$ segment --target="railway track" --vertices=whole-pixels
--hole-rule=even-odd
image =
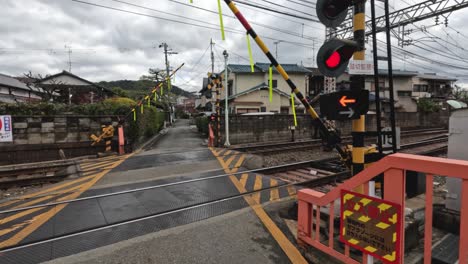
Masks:
[[[351,176],[350,172],[343,165],[339,158],[328,158],[319,160],[300,163],[289,165],[281,166],[271,169],[266,169],[261,172],[269,176],[288,183],[292,183],[297,185],[316,189],[322,192],[326,192],[345,180]],[[446,153],[448,136],[439,136],[433,138],[411,143],[401,145],[401,152],[429,156],[437,156]]]
[[[312,140],[304,140],[292,142],[279,142],[264,144],[253,144],[234,146],[229,149],[233,150],[250,153],[251,154],[260,154],[264,155],[272,153],[282,152],[287,151],[297,151],[304,150],[308,149],[312,147],[318,147],[322,145],[322,139],[314,139]],[[405,138],[417,137],[435,135],[442,135],[448,132],[447,130],[438,128],[436,129],[427,129],[404,131],[402,133],[402,137]],[[352,138],[351,136],[342,137],[344,144],[351,143]]]

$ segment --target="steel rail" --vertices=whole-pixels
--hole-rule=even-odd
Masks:
[[[73,232],[49,239],[33,241],[17,246],[6,247],[0,250],[0,254],[9,252],[29,247],[57,241],[76,236],[90,233],[124,225],[134,223],[159,217],[202,207],[232,200],[240,198],[265,191],[290,187],[292,186],[314,184],[323,184],[325,180],[331,181],[337,178],[346,176],[350,172],[342,172],[331,175],[324,176],[320,178],[310,180],[298,183],[290,183],[277,186],[273,186],[256,190],[246,192],[208,201],[185,206],[175,209],[170,209],[157,213],[142,217],[137,217],[124,220],[108,225],[102,225],[95,227],[82,230],[77,232]]]
[[[211,176],[188,180],[170,183],[152,186],[123,191],[91,196],[69,200],[57,202],[42,204],[31,206],[14,209],[0,211],[0,214],[4,214],[13,213],[26,210],[44,207],[49,207],[58,205],[78,202],[102,198],[131,193],[144,191],[161,188],[202,181],[220,178],[247,173],[278,169],[283,169],[292,166],[304,165],[314,163],[327,162],[332,160],[335,158],[329,158],[327,159],[313,160],[282,165],[274,166],[239,172],[227,174],[217,175]]]

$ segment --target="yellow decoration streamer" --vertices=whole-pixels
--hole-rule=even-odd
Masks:
[[[269,99],[271,103],[273,99],[273,68],[270,64],[269,71]]]
[[[154,93],[154,100],[156,103],[157,99],[157,93]]]
[[[140,106],[141,114],[145,113],[144,112],[144,106],[142,102]]]
[[[132,109],[133,115],[133,120],[136,121],[137,119],[136,109]]]
[[[148,96],[147,95],[145,99],[147,100],[148,107],[150,107],[150,97]]]
[[[190,0],[190,3],[193,4],[193,0]]]
[[[225,38],[225,33],[223,19],[221,4],[221,0],[218,0],[218,9],[220,21],[221,33],[222,35],[222,39],[224,42]]]
[[[295,105],[295,94],[293,93],[291,93],[291,99],[292,109],[294,120],[294,126],[298,127],[297,126],[297,119]]]
[[[247,36],[247,43],[249,55],[249,58],[251,67],[251,71],[252,73],[255,72],[254,67],[254,63],[252,51],[250,40],[250,37],[248,33],[247,32],[246,38]]]

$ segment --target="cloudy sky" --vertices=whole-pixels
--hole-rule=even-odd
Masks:
[[[221,40],[216,0],[193,0],[194,4],[190,5],[188,0],[127,0],[123,1],[107,0],[84,0],[80,2],[69,0],[3,0],[0,12],[0,59],[0,73],[18,76],[29,71],[42,74],[52,74],[69,68],[69,54],[71,59],[73,73],[92,81],[127,79],[136,80],[151,68],[164,68],[163,50],[157,47],[165,41],[177,54],[170,56],[171,67],[186,63],[176,78],[176,84],[187,90],[194,91],[200,88],[202,79],[211,69],[209,46],[211,37],[215,43],[215,71],[222,70],[224,64],[222,53],[225,49],[231,54],[230,63],[249,64],[245,32],[222,1],[226,31],[226,41]],[[294,0],[243,0],[287,13],[293,13],[306,19],[290,17],[238,4],[239,8],[274,53],[275,47],[274,42],[280,41],[278,48],[279,61],[283,63],[293,63],[314,66],[314,56],[324,40],[324,27],[316,21],[315,0],[302,1]],[[445,19],[440,16],[438,26],[434,17],[404,28],[414,32],[404,38],[416,40],[413,45],[404,47],[404,50],[395,49],[394,63],[396,68],[424,72],[434,72],[459,78],[461,83],[468,83],[468,53],[464,48],[468,38],[468,29],[465,25],[468,9],[454,12],[448,18],[448,27],[443,26]],[[424,0],[389,0],[393,9],[400,9]],[[267,62],[265,57],[252,41],[255,62]],[[381,2],[376,11],[382,15]],[[393,37],[393,45],[398,46],[398,40]],[[100,5],[93,6],[82,2]],[[368,52],[369,60],[372,53]]]

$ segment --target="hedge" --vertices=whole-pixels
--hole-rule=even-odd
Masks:
[[[163,128],[165,119],[165,112],[162,112],[153,106],[149,107],[145,105],[143,115],[138,109],[136,122],[133,121],[133,115],[131,111],[136,104],[134,100],[127,98],[117,98],[119,97],[106,100],[100,103],[76,105],[72,105],[49,103],[27,103],[5,104],[0,104],[0,115],[5,114],[16,116],[42,116],[65,115],[87,115],[91,116],[104,115],[124,116],[129,115],[127,119],[126,136],[130,141],[131,144],[137,144],[159,132]]]
[[[195,119],[196,125],[198,129],[199,132],[205,135],[208,135],[208,127],[209,121],[207,116],[200,116]]]

